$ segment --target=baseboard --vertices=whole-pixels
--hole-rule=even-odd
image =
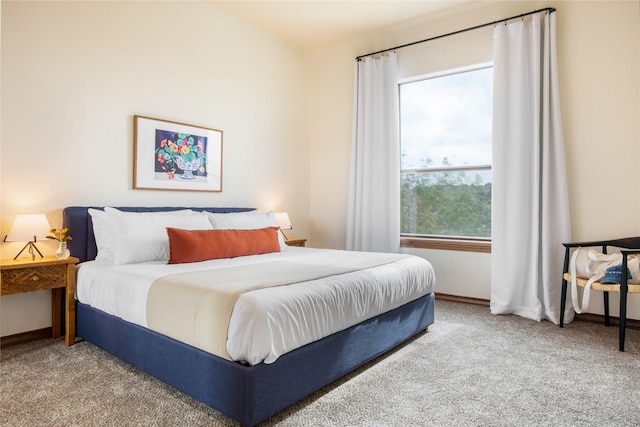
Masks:
[[[448,294],[436,293],[436,299],[474,304],[488,306],[490,305],[490,301],[483,299],[466,297]],[[583,313],[581,314],[575,314],[574,320],[605,325],[604,324],[604,315],[588,313]],[[640,330],[640,320],[632,319],[627,319],[626,327],[629,329]],[[619,326],[619,319],[616,317],[610,316],[610,326]]]
[[[576,314],[574,318],[576,320],[591,323],[595,323],[604,325],[604,315],[586,313]],[[629,329],[640,330],[640,320],[632,319],[627,319],[626,326]],[[610,326],[619,327],[619,318],[617,317],[610,316]]]
[[[444,300],[456,302],[460,302],[474,304],[479,305],[490,306],[490,301],[488,300],[476,298],[447,294],[439,293],[435,293],[436,300],[441,299],[439,300]]]
[[[12,346],[26,343],[42,339],[51,338],[52,334],[52,330],[51,326],[46,328],[40,329],[21,333],[7,336],[0,338],[0,348],[6,348]]]

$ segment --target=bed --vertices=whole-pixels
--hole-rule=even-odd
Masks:
[[[198,341],[183,340],[153,324],[149,325],[125,313],[136,311],[127,307],[114,312],[91,301],[88,295],[99,294],[99,286],[84,288],[84,277],[93,277],[97,284],[102,276],[109,276],[115,289],[134,288],[133,283],[144,283],[138,294],[147,294],[149,280],[154,287],[165,271],[182,272],[188,266],[230,263],[224,270],[216,270],[216,277],[224,277],[226,272],[257,269],[253,274],[264,274],[264,269],[304,261],[303,265],[318,255],[326,260],[348,256],[346,252],[283,247],[280,252],[250,254],[227,260],[170,263],[175,259],[172,254],[168,263],[141,258],[125,265],[109,266],[98,249],[96,237],[104,234],[97,222],[96,211],[104,212],[113,208],[74,206],[63,210],[63,224],[74,238],[68,244],[72,256],[79,258],[76,310],[77,335],[246,426],[253,426],[426,329],[434,320],[434,275],[430,265],[422,259],[421,271],[418,290],[411,289],[406,295],[392,298],[388,294],[383,298],[396,301],[394,306],[364,310],[360,315],[367,317],[349,326],[330,325],[315,334],[325,334],[319,339],[303,337],[295,345],[287,342],[274,354],[235,354],[230,333],[223,354]],[[356,270],[339,270],[310,277],[303,275],[296,278],[303,283],[284,284],[275,291],[260,288],[241,294],[235,302],[228,329],[250,322],[238,314],[254,311],[251,304],[270,299],[273,291],[285,294],[284,289],[299,289],[293,286],[313,288],[322,280],[341,288],[344,281],[363,281],[362,287],[377,279],[374,272],[411,264],[420,265],[416,257],[403,255],[401,260],[379,261],[374,265],[361,264]],[[134,215],[138,213],[177,213],[187,211],[204,212],[211,218],[237,218],[256,211],[248,208],[117,207],[118,215]],[[137,263],[156,274],[150,279],[128,279],[125,287],[119,271],[134,268]],[[136,240],[116,250],[116,258],[129,251],[128,256],[141,257],[149,247]],[[161,306],[161,313],[179,312],[176,307],[185,305],[170,293],[172,304]],[[151,293],[139,300],[151,307]],[[280,339],[293,334],[286,328],[282,328]],[[169,328],[181,322],[173,320],[167,323]],[[111,290],[110,297],[116,298],[119,293]],[[169,250],[176,253],[173,239]],[[327,328],[339,328],[335,332],[327,333]],[[127,305],[137,298],[128,296]],[[251,336],[246,332],[240,332],[242,337]],[[121,307],[124,302],[114,302],[116,306]],[[178,228],[175,232],[191,233]],[[340,317],[330,313],[326,318]],[[301,270],[317,270],[315,266]],[[169,277],[183,277],[181,273]],[[147,313],[147,320],[153,317]]]

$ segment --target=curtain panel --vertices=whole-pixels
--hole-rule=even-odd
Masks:
[[[368,57],[355,63],[354,118],[349,188],[346,249],[349,250],[399,253],[400,241],[400,168],[399,121],[397,66],[397,56],[393,52],[378,58]]]
[[[564,254],[563,242],[571,241],[568,194],[559,101],[555,33],[555,13],[533,16],[531,20],[496,26],[494,30],[493,161],[492,246],[491,312],[495,314],[515,314],[538,321],[545,319],[559,323],[562,273]],[[574,319],[571,304],[567,304],[566,321]]]

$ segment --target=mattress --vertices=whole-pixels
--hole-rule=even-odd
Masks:
[[[435,275],[430,264],[422,258],[408,255],[383,265],[312,280],[255,290],[244,293],[237,299],[229,321],[226,349],[232,360],[249,364],[272,363],[285,353],[398,307],[434,291]],[[321,249],[292,247],[280,252],[183,264],[168,264],[164,261],[155,261],[132,264],[116,265],[108,261],[87,261],[78,266],[76,298],[83,303],[132,323],[148,328],[147,315],[147,300],[152,283],[163,277],[183,273],[239,267],[282,260],[304,260],[321,259],[339,251]]]

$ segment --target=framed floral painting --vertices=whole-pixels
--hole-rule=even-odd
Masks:
[[[223,131],[199,126],[135,115],[134,120],[134,189],[184,190],[189,191],[209,191],[218,192],[222,191],[222,153]]]

